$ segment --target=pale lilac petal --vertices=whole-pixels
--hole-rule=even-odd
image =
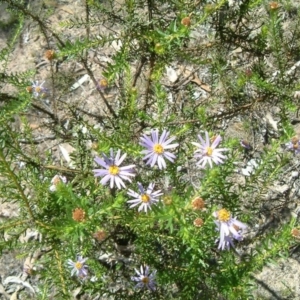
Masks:
[[[176,144],[166,145],[165,144],[164,149],[170,149],[175,148],[180,145],[178,143],[174,143]]]
[[[111,189],[114,187],[115,179],[114,181],[115,177],[114,176],[110,176],[110,187]],[[120,189],[120,187],[121,186],[117,185],[118,189]]]
[[[158,143],[158,130],[155,130],[151,132],[152,138],[153,143],[156,144]]]
[[[213,142],[211,146],[212,148],[216,148],[218,146],[222,139],[220,135],[218,135]]]
[[[94,157],[96,158],[94,159],[96,163],[102,166],[102,167],[106,168],[106,164],[105,161],[98,157]]]
[[[99,169],[95,169],[92,171],[96,174],[93,175],[97,177],[98,176],[104,176],[109,174],[107,170]]]
[[[126,153],[124,154],[123,154],[121,158],[117,158],[117,156],[115,160],[116,162],[117,167],[118,166],[123,162],[127,155]]]
[[[112,177],[108,174],[102,178],[100,182],[102,185],[106,185],[107,183],[111,178]]]
[[[159,140],[159,144],[163,144],[168,136],[169,133],[165,130],[164,129]]]

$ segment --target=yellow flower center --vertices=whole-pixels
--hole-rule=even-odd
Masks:
[[[102,79],[99,81],[99,85],[104,88],[108,86],[108,83],[106,79]]]
[[[163,149],[162,145],[158,144],[155,144],[153,147],[153,151],[158,154],[162,154],[164,151],[164,147]]]
[[[150,201],[150,198],[148,194],[143,194],[141,197],[142,202],[146,203]]]
[[[37,93],[41,92],[41,87],[37,86],[36,88],[35,86],[35,90]]]
[[[229,221],[231,216],[230,212],[225,209],[222,209],[218,211],[218,217],[219,221],[224,222],[225,222]]]
[[[79,262],[76,262],[75,264],[75,268],[79,270],[82,269],[83,264]]]
[[[206,154],[209,156],[211,156],[213,152],[213,148],[209,147],[207,147],[206,150]]]
[[[111,175],[115,175],[119,174],[119,167],[115,165],[111,165],[109,168],[109,170],[108,170]]]
[[[149,282],[149,278],[145,276],[146,277],[143,277],[141,281],[145,284],[148,284]]]

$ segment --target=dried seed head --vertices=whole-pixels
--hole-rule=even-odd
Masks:
[[[291,143],[295,145],[296,144],[299,142],[299,138],[296,136],[295,136],[291,138]]]
[[[94,142],[93,142],[91,146],[91,147],[93,150],[97,150],[98,146],[98,143]]]
[[[191,204],[192,204],[193,211],[194,210],[201,210],[205,207],[205,203],[203,199],[201,197],[197,197],[193,199]]]
[[[56,56],[56,54],[54,50],[47,50],[44,55],[46,59],[50,60],[49,61],[53,60]]]
[[[245,76],[250,77],[251,77],[253,73],[252,74],[252,70],[248,68],[248,69],[245,70]]]
[[[107,236],[107,234],[104,230],[100,230],[96,232],[93,234],[93,236],[96,240],[100,242],[104,240]]]
[[[77,209],[73,210],[72,215],[73,220],[77,222],[81,222],[85,221],[85,217],[86,215],[84,210],[80,208],[75,208]]]
[[[26,90],[28,93],[32,93],[33,91],[33,90],[32,86],[28,86],[27,85]]]
[[[280,7],[279,6],[278,2],[273,2],[275,1],[269,3],[270,10],[276,10]]]
[[[23,269],[23,272],[30,276],[34,275],[36,272],[36,270],[32,267],[26,265]]]
[[[291,231],[291,235],[296,238],[300,238],[300,230],[296,228],[293,228]]]
[[[190,17],[185,17],[181,20],[181,24],[187,27],[190,27],[191,23],[191,21]]]
[[[193,223],[195,225],[193,226],[200,227],[204,224],[204,221],[200,218],[196,218]]]
[[[212,143],[216,140],[217,136],[218,135],[215,135],[210,138],[211,143]]]
[[[55,185],[57,185],[62,181],[59,175],[55,175],[52,180],[52,184]]]
[[[253,149],[249,142],[246,140],[240,140],[240,145],[247,150],[252,150]]]

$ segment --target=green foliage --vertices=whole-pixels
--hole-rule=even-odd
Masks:
[[[254,299],[252,274],[261,270],[267,263],[276,261],[280,257],[287,258],[291,248],[298,244],[290,232],[299,226],[297,218],[276,219],[273,228],[256,225],[261,214],[271,219],[269,211],[280,213],[280,208],[295,199],[294,184],[289,175],[295,168],[299,143],[290,144],[290,152],[286,151],[287,143],[295,134],[294,124],[298,122],[299,99],[299,66],[298,21],[289,8],[289,14],[260,1],[217,2],[136,0],[114,1],[86,1],[81,8],[81,13],[53,24],[52,17],[59,12],[56,8],[31,7],[23,1],[3,0],[14,17],[7,44],[0,52],[0,204],[16,205],[16,212],[10,219],[0,218],[0,252],[15,248],[20,259],[37,254],[32,264],[24,269],[36,285],[35,299],[73,299],[76,293],[85,298],[132,299]],[[140,136],[153,134],[152,129],[167,130],[179,146],[162,149],[177,156],[174,163],[166,159],[166,168],[146,165]],[[127,188],[116,189],[92,171],[103,168],[98,160],[110,155],[111,149],[127,154],[121,165],[134,165],[134,177],[122,176]],[[130,207],[134,192],[138,193],[138,181],[145,189],[154,182],[154,191],[162,191],[158,201],[146,212],[138,206]],[[217,136],[223,136],[216,149],[224,148],[222,162],[200,167],[194,154],[200,141],[197,136],[204,137],[206,132],[211,140],[210,145],[204,145],[203,156],[210,160],[217,151],[211,145]],[[35,53],[36,68],[30,67],[25,71],[12,69],[14,60],[24,61],[26,57],[16,57],[15,52],[20,49],[24,51],[41,40],[40,53]],[[156,291],[136,288],[132,278],[142,265],[156,271]],[[234,244],[218,250],[220,237],[218,222],[232,230],[228,237]],[[88,276],[82,275],[79,271],[71,276],[70,259],[81,270],[77,255],[87,258]],[[248,226],[246,232],[221,218],[222,209]],[[252,149],[245,149],[240,142],[250,132]],[[288,191],[274,195],[277,184],[288,185]],[[140,197],[141,204],[147,203],[150,192],[146,190]],[[53,57],[43,58],[44,50],[53,50]],[[291,22],[292,34],[285,32],[287,19]],[[198,208],[195,203],[200,197],[205,206]],[[108,172],[120,171],[115,162]],[[274,204],[272,196],[282,202]],[[36,82],[47,82],[41,88]],[[26,32],[30,38],[24,43]],[[174,76],[168,76],[167,67]],[[29,295],[23,291],[23,298]]]

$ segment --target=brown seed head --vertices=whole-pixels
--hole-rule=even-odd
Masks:
[[[200,218],[196,218],[193,223],[195,225],[193,226],[200,227],[204,224],[204,221]]]
[[[33,91],[33,90],[32,86],[28,86],[27,85],[26,90],[28,93],[32,93]]]
[[[203,199],[201,197],[197,197],[193,199],[191,204],[192,204],[193,211],[194,210],[201,210],[205,207],[205,203]]]
[[[210,138],[211,143],[212,143],[216,140],[217,136],[215,135]]]
[[[72,215],[73,220],[77,222],[82,222],[86,219],[85,218],[86,215],[84,210],[80,208],[75,208],[77,209],[73,210]]]
[[[48,59],[50,61],[54,59],[56,55],[54,50],[47,50],[44,55],[46,59]]]
[[[291,138],[291,143],[295,145],[296,144],[299,142],[299,138],[296,136],[295,136]]]
[[[273,2],[275,1],[269,3],[270,10],[276,10],[280,7],[279,6],[278,2]]]
[[[245,74],[247,77],[251,77],[252,75],[252,70],[248,68],[248,69],[245,70]]]
[[[96,240],[100,242],[104,240],[107,236],[107,234],[104,230],[100,230],[96,232],[93,234],[93,236]]]
[[[52,184],[56,186],[57,185],[61,182],[61,178],[57,175],[55,175],[52,181]]]
[[[181,20],[181,24],[187,27],[190,27],[191,23],[191,21],[190,17],[185,17]]]
[[[93,142],[91,146],[91,147],[93,150],[97,150],[98,146],[98,143],[94,142]]]
[[[291,235],[296,238],[300,238],[300,230],[296,228],[293,228],[291,231]]]

